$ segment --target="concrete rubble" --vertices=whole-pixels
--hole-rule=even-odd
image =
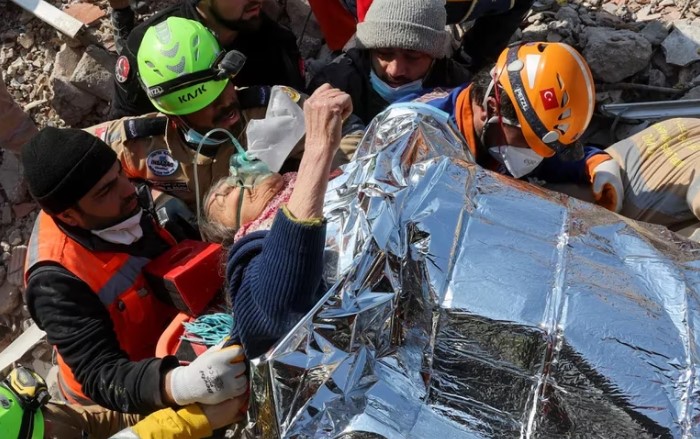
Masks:
[[[540,40],[565,42],[579,49],[588,60],[597,83],[606,85],[605,90],[599,88],[598,99],[602,102],[657,100],[683,97],[687,99],[700,97],[700,0],[537,0],[515,37],[528,41]],[[58,8],[72,7],[74,15],[90,25],[90,45],[61,37],[54,29],[6,0],[0,0],[0,67],[9,90],[15,99],[32,117],[38,126],[63,126],[86,127],[105,120],[112,91],[111,77],[116,56],[107,0],[82,3],[77,0],[49,0]],[[20,297],[23,289],[20,267],[38,210],[28,199],[15,157],[5,152],[0,166],[0,352],[32,322]],[[322,40],[320,28],[312,15],[307,0],[265,0],[264,9],[270,16],[291,28],[299,38],[300,50],[306,60],[307,74],[315,72],[333,56]],[[41,343],[21,360],[40,369],[51,360],[51,349]],[[674,94],[655,94],[649,91],[614,89],[619,82],[656,86],[678,92]],[[159,10],[178,0],[152,0],[152,9]]]

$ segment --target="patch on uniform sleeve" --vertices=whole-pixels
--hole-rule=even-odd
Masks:
[[[145,118],[141,118],[127,119],[124,123],[125,132],[126,136],[126,140],[130,140],[138,138],[157,136],[165,134],[167,123],[167,117],[147,117]]]
[[[169,176],[175,173],[179,166],[179,162],[175,160],[167,149],[159,149],[151,152],[147,158],[147,167],[157,176]]]
[[[123,83],[127,81],[131,69],[130,64],[126,56],[122,55],[117,60],[115,67],[115,78],[118,83]]]
[[[107,127],[106,126],[103,126],[96,128],[93,134],[96,137],[100,138],[103,142],[107,142],[106,135],[107,131]]]

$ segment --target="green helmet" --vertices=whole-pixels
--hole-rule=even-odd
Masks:
[[[154,106],[163,113],[171,115],[186,115],[198,111],[212,103],[222,92],[230,80],[228,75],[215,75],[214,69],[224,54],[212,32],[196,21],[178,17],[170,17],[166,20],[147,29],[137,54],[138,74],[142,85]]]
[[[43,439],[44,435],[44,420],[42,412],[40,408],[32,410],[26,413],[22,406],[20,398],[11,390],[4,383],[0,383],[0,432],[3,432],[2,437],[12,439]],[[27,424],[23,427],[23,422]]]

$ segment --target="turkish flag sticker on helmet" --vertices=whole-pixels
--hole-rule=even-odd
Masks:
[[[540,94],[545,110],[550,110],[556,108],[560,108],[556,96],[555,91],[552,87],[548,89],[542,90],[541,89]]]
[[[115,70],[115,78],[118,83],[123,83],[128,79],[130,70],[130,65],[128,59],[123,55],[118,58],[116,63]]]

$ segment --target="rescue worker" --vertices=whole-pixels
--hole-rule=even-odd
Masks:
[[[472,73],[476,73],[488,64],[494,63],[501,52],[520,25],[532,6],[534,0],[446,0],[445,5],[447,16],[447,24],[461,24],[466,30],[461,39],[460,46],[453,56],[455,60],[467,66]],[[375,0],[357,0],[357,12],[358,20],[362,22],[369,9]]]
[[[595,202],[615,212],[620,211],[624,194],[618,165],[603,150],[588,146],[584,148],[579,141],[590,121],[594,110],[595,95],[593,78],[585,60],[574,48],[562,43],[530,43],[514,45],[503,51],[493,68],[484,70],[475,77],[474,82],[450,91],[437,91],[417,98],[417,102],[424,102],[437,107],[450,114],[465,139],[471,153],[481,166],[517,178],[525,178],[537,184],[554,183],[584,183],[591,185]]]
[[[621,214],[634,219],[666,226],[673,229],[687,221],[700,220],[700,119],[682,118],[675,118],[655,124],[638,133],[605,149],[621,167],[625,196]]]
[[[123,54],[117,61],[115,69],[114,95],[109,116],[112,119],[149,113],[155,110],[138,81],[140,67],[137,63],[137,54],[142,46],[144,36],[149,28],[163,22],[171,17],[179,17],[198,21],[213,32],[224,50],[229,51],[236,50],[246,55],[247,63],[237,77],[237,85],[242,86],[265,85],[286,85],[300,90],[304,88],[303,63],[294,36],[291,31],[278,24],[261,12],[262,0],[180,0],[177,4],[163,10],[135,28],[129,35]]]
[[[142,271],[145,265],[175,244],[175,240],[156,223],[149,209],[145,210],[133,184],[127,179],[115,152],[99,139],[82,130],[47,127],[40,131],[22,150],[22,162],[30,193],[41,208],[29,242],[24,276],[26,285],[25,300],[32,318],[47,334],[47,340],[56,349],[58,366],[58,383],[61,394],[70,403],[86,405],[97,404],[113,411],[116,418],[130,413],[143,415],[167,407],[183,406],[197,402],[213,404],[242,395],[247,389],[242,350],[234,346],[224,349],[212,348],[187,366],[180,366],[176,357],[153,358],[157,340],[176,312],[172,306],[160,301],[149,289]],[[113,424],[123,428],[139,418],[131,416]]]
[[[446,13],[443,0],[376,0],[368,12],[364,22],[358,24],[356,36],[358,48],[348,50],[322,69],[311,81],[309,89],[313,90],[324,83],[329,83],[351,95],[353,102],[354,114],[366,125],[390,104],[408,95],[425,91],[435,87],[455,87],[464,83],[471,77],[466,68],[448,57],[449,34],[445,31]]]
[[[126,175],[133,179],[145,180],[151,187],[185,202],[192,211],[196,205],[195,162],[200,196],[205,192],[213,181],[229,174],[229,159],[237,150],[229,136],[218,132],[205,140],[204,136],[212,129],[221,128],[236,137],[244,149],[248,143],[243,129],[251,119],[264,119],[270,93],[270,88],[256,87],[238,90],[234,87],[232,77],[237,83],[242,64],[248,61],[238,52],[223,52],[213,34],[199,22],[178,17],[171,17],[148,29],[144,36],[142,48],[138,55],[140,81],[149,94],[154,105],[162,114],[154,113],[107,122],[86,129],[108,143],[117,153]],[[284,165],[283,170],[296,170],[303,150],[303,142],[299,141],[294,147]],[[287,94],[298,104],[303,104],[304,97],[293,89],[286,87]],[[196,148],[203,142],[200,153]]]
[[[518,29],[534,0],[446,0],[447,25],[459,24],[466,30],[461,39],[459,48],[453,56],[455,60],[467,66],[472,73],[476,73],[487,64],[493,63],[504,48],[513,34]],[[355,33],[357,25],[365,20],[365,16],[373,1],[369,0],[309,0],[310,5],[318,21],[327,44],[331,50],[341,50]]]
[[[227,281],[236,324],[231,330],[231,340],[242,343],[248,358],[255,358],[271,348],[274,343],[291,329],[311,308],[325,291],[322,279],[325,238],[325,222],[323,218],[324,198],[333,160],[340,145],[342,121],[351,114],[351,100],[348,95],[325,84],[305,102],[304,108],[307,144],[292,196],[281,206],[269,231],[259,231],[248,235],[233,245],[228,254]],[[177,438],[190,436],[172,434],[182,427],[189,428],[190,422],[183,420],[180,412],[160,411],[143,420],[135,427],[114,437],[121,439]],[[201,406],[212,425],[227,414],[206,413],[206,406]],[[202,430],[185,430],[198,439]],[[256,186],[249,186],[245,190],[252,190]]]
[[[8,375],[0,382],[0,430],[3,434],[3,439],[64,439],[105,438],[122,426],[113,425],[117,418],[114,413],[100,406],[82,406],[51,401],[45,381],[31,369],[21,366],[12,369]],[[211,436],[213,431],[231,424],[242,417],[241,408],[246,401],[239,398],[226,400],[216,405],[204,405],[192,404],[176,410],[168,408],[159,410],[140,421],[131,428],[115,435],[114,438],[132,438],[143,439],[157,437],[163,439],[181,437],[184,433],[190,438],[198,439]],[[168,431],[163,431],[162,426],[169,426]],[[114,421],[105,420],[104,417],[112,417]]]
[[[621,168],[621,176],[625,194],[620,214],[633,219],[665,226],[695,240],[700,241],[700,179],[700,119],[686,118],[675,118],[657,123],[628,138],[621,140],[605,150]]]
[[[0,148],[11,152],[16,155],[19,155],[22,146],[30,140],[37,132],[37,128],[32,120],[13,99],[1,77],[0,79]]]

